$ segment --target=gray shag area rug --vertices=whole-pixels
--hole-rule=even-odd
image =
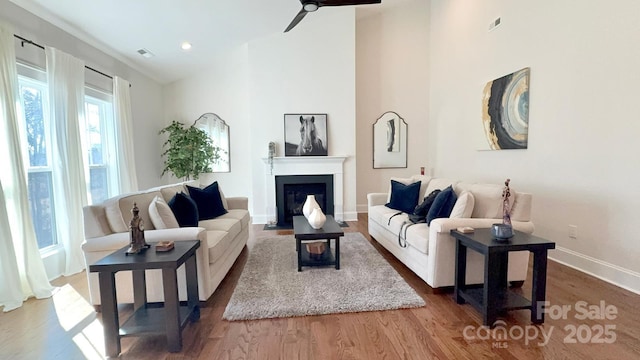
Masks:
[[[382,310],[419,307],[424,306],[425,302],[402,278],[372,245],[359,233],[345,233],[340,242],[341,267],[339,271],[332,267],[303,267],[302,272],[297,272],[297,256],[294,236],[276,236],[259,240],[250,251],[249,257],[232,296],[222,316],[227,320],[246,320]],[[332,251],[335,246],[332,240]]]

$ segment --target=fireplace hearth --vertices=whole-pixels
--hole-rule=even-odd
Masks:
[[[295,175],[275,176],[276,194],[277,220],[277,226],[282,227],[291,227],[293,223],[293,216],[302,215],[302,208],[308,195],[314,195],[323,212],[328,215],[334,215],[334,202],[333,175],[327,174],[323,175]]]

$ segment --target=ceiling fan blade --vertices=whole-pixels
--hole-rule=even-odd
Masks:
[[[286,33],[292,29],[306,16],[307,12],[303,7],[294,18],[284,32]]]
[[[381,0],[319,0],[318,3],[319,6],[344,6],[359,5],[376,4],[381,3]]]

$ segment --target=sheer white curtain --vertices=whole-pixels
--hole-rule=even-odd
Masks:
[[[138,184],[134,157],[135,157],[133,133],[133,122],[131,113],[130,86],[129,82],[115,75],[113,79],[114,109],[117,137],[116,135],[117,142],[118,176],[120,192],[125,193],[133,192],[138,190]]]
[[[55,134],[54,138],[55,148],[53,159],[54,169],[54,191],[56,195],[55,208],[59,242],[65,247],[65,275],[70,275],[82,271],[84,267],[84,261],[81,249],[81,245],[84,240],[82,207],[88,204],[87,193],[87,177],[85,164],[88,163],[82,148],[81,126],[84,122],[84,73],[85,69],[83,61],[54,48],[45,47],[51,116],[53,120]]]
[[[50,297],[53,289],[48,281],[39,251],[29,207],[26,172],[21,151],[22,147],[16,105],[18,97],[18,84],[13,32],[12,26],[0,22],[0,306],[4,306],[4,312],[20,307],[25,299],[30,296],[41,298]]]

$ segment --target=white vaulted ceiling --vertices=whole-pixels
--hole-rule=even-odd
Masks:
[[[117,57],[161,83],[167,83],[184,77],[203,67],[219,53],[265,35],[283,31],[301,7],[299,0],[90,0],[10,0],[16,4],[83,40]],[[364,13],[380,10],[383,6],[389,7],[408,0],[383,0],[383,4],[357,7]],[[307,21],[321,21],[323,15],[333,10],[327,7],[307,17],[298,26],[303,27]],[[136,52],[139,48],[144,48],[155,54],[154,58],[144,58]],[[190,41],[194,48],[185,52],[179,47],[183,41]]]

